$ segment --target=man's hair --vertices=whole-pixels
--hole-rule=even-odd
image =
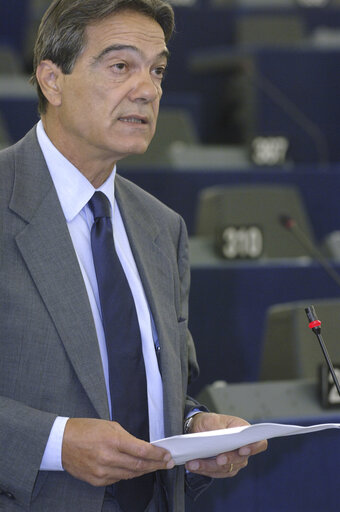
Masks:
[[[46,113],[48,102],[43,93],[36,78],[36,70],[41,61],[46,59],[50,60],[59,67],[64,74],[70,74],[78,57],[86,46],[86,29],[89,24],[99,21],[115,13],[128,10],[136,11],[153,19],[160,25],[164,33],[166,44],[169,40],[174,30],[174,13],[172,8],[166,1],[160,0],[54,0],[43,16],[40,24],[34,50],[33,67],[33,73],[30,80],[37,88],[39,103],[38,107],[40,114]]]

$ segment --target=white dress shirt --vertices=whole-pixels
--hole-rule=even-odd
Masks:
[[[103,367],[111,416],[111,407],[109,387],[108,362],[105,339],[101,317],[101,311],[96,277],[92,255],[90,233],[93,222],[93,215],[87,204],[95,191],[100,190],[107,196],[110,202],[112,211],[112,221],[116,251],[123,267],[131,289],[135,303],[141,333],[142,347],[146,372],[149,415],[150,441],[164,437],[163,408],[163,392],[161,376],[159,371],[155,347],[159,347],[157,335],[138,271],[114,194],[114,184],[116,167],[102,186],[96,190],[79,170],[58,151],[47,136],[41,120],[37,127],[37,136],[61,204],[86,287],[93,315]],[[68,418],[58,417],[53,425],[41,464],[41,470],[62,470],[61,452],[64,429]]]

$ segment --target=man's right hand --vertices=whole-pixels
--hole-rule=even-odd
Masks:
[[[116,422],[96,419],[78,418],[72,418],[67,421],[64,433],[62,449],[62,463],[65,470],[78,479],[83,480],[94,486],[104,486],[112,484],[122,479],[130,479],[153,471],[174,468],[174,463],[169,452],[162,448],[154,446],[131,435]]]

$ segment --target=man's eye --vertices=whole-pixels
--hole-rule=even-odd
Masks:
[[[112,66],[111,67],[116,71],[124,71],[126,68],[127,67],[125,63],[121,62],[117,63],[116,63]]]
[[[158,67],[156,68],[155,68],[154,72],[157,77],[161,79],[163,79],[165,77],[166,69],[165,67]]]

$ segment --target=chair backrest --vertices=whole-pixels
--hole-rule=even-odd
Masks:
[[[10,135],[5,121],[2,115],[1,110],[0,113],[0,150],[5,148],[9,146],[12,143]]]
[[[336,230],[336,231],[331,232],[326,235],[323,241],[322,246],[323,253],[328,257],[332,259],[340,261],[340,230]]]
[[[7,75],[17,75],[21,74],[23,70],[23,66],[21,61],[15,49],[10,46],[4,44],[4,45],[0,44],[0,74]]]
[[[295,44],[302,41],[304,37],[304,28],[300,19],[294,15],[281,15],[274,14],[270,15],[252,15],[242,16],[237,20],[236,29],[236,39],[238,44],[253,45],[269,45],[274,46]]]
[[[296,0],[272,0],[269,4],[268,0],[236,0],[236,2],[239,6],[244,7],[256,9],[257,8],[264,9],[270,7],[270,9],[274,9],[277,7],[281,8],[284,7],[294,7],[296,4]]]
[[[210,2],[213,6],[234,7],[249,8],[254,9],[264,9],[269,7],[271,9],[286,7],[294,7],[296,4],[296,0],[269,0],[252,0],[210,0]]]
[[[256,226],[261,233],[263,244],[261,256],[271,258],[297,257],[307,255],[306,250],[294,236],[284,227],[280,224],[279,217],[284,214],[294,219],[310,240],[314,243],[314,239],[311,226],[299,194],[294,186],[258,185],[248,185],[215,186],[203,189],[199,195],[195,227],[195,234],[201,236],[218,236],[227,228],[238,228]]]
[[[309,327],[307,317],[305,313],[306,301],[274,305],[268,309],[261,364],[260,380],[281,380],[309,378],[316,378],[319,364],[324,363],[323,354],[316,337]],[[332,299],[313,302],[318,317],[321,321],[322,334],[328,349],[331,358],[334,364],[340,364],[340,333],[339,329],[340,311],[340,300]]]

